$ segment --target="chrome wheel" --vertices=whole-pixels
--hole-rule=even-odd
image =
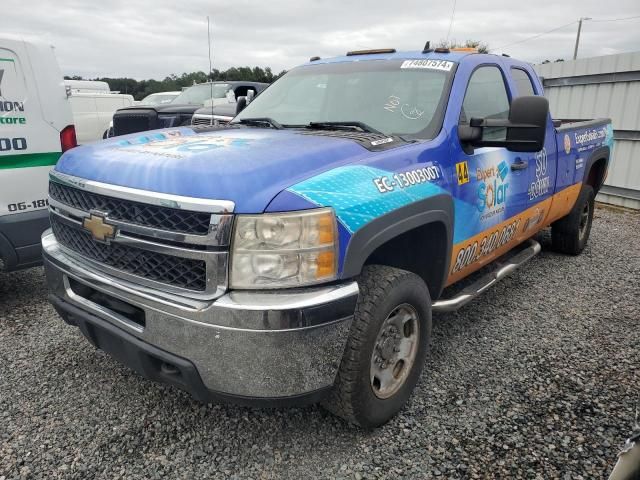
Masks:
[[[590,206],[589,202],[586,202],[584,207],[580,215],[579,232],[579,237],[581,241],[584,238],[589,224]]]
[[[415,308],[408,304],[401,304],[390,313],[383,323],[377,336],[370,363],[370,378],[372,390],[377,397],[383,399],[391,397],[402,387],[414,364],[419,344],[419,317]]]

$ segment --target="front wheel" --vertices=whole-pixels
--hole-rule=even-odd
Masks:
[[[364,428],[371,428],[384,424],[401,410],[412,392],[418,380],[428,353],[431,335],[431,304],[429,292],[423,280],[411,272],[385,266],[372,265],[365,267],[359,281],[360,293],[349,337],[333,390],[323,405],[333,413]]]

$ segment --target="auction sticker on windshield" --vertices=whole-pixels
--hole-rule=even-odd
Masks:
[[[400,69],[428,69],[445,71],[450,72],[454,64],[454,62],[444,60],[427,59],[423,60],[406,60],[401,64]]]

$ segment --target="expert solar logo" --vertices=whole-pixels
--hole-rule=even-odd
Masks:
[[[510,168],[507,160],[503,160],[497,165],[493,165],[486,168],[478,168],[476,171],[476,179],[478,182],[477,199],[477,208],[481,215],[479,220],[483,221],[500,214],[505,211],[509,184],[506,180]]]

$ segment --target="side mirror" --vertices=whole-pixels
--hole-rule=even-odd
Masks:
[[[236,108],[236,115],[238,115],[247,105],[247,97],[245,96],[241,96],[237,99]]]
[[[246,99],[248,105],[254,98],[255,96],[255,91],[251,89],[250,88],[247,92]]]
[[[513,99],[510,107],[508,120],[484,118],[471,118],[469,125],[459,125],[458,130],[458,135],[466,153],[471,153],[474,147],[484,147],[488,146],[503,147],[510,151],[517,152],[536,152],[543,149],[544,145],[549,109],[548,99],[540,96],[524,96]],[[501,128],[506,128],[506,135],[504,139],[486,139],[485,128]]]

